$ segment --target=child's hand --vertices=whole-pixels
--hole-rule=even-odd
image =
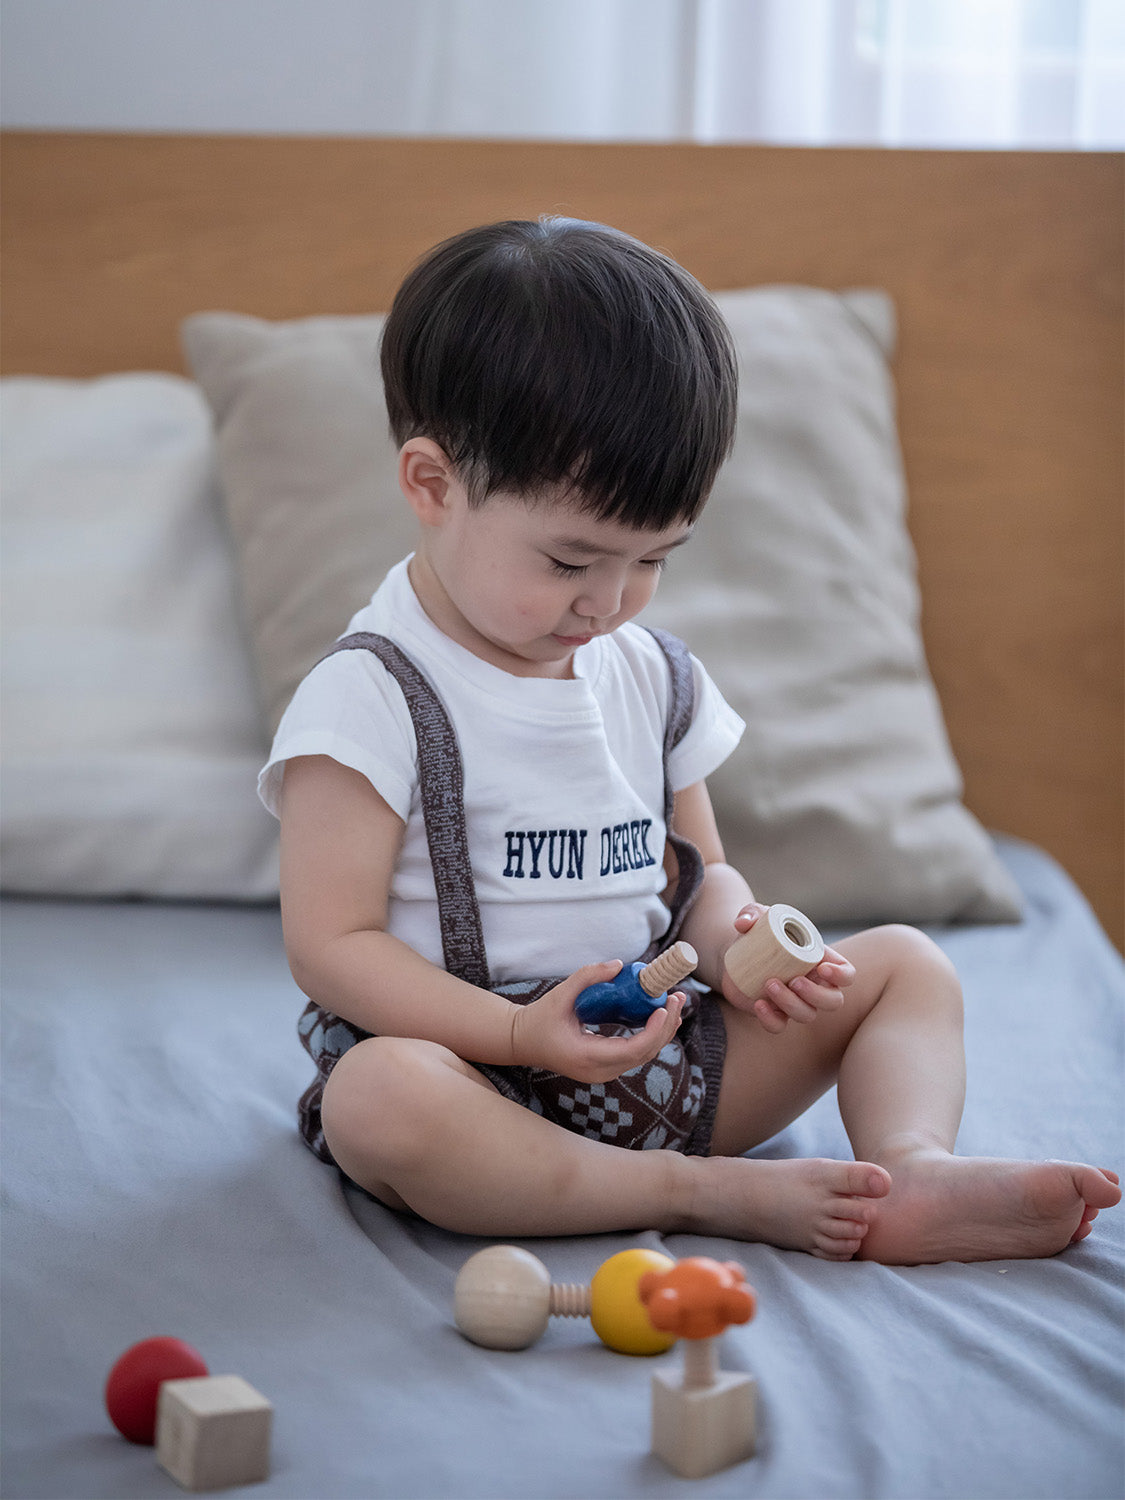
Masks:
[[[621,962],[615,960],[585,966],[534,1002],[518,1009],[513,1017],[512,1046],[513,1064],[545,1069],[583,1083],[605,1083],[655,1057],[677,1032],[685,997],[680,991],[668,995],[666,1005],[652,1013],[642,1031],[619,1037],[604,1036],[588,1031],[575,1013],[575,1003],[580,993],[591,984],[610,980],[621,970]]]
[[[783,983],[778,980],[770,980],[763,994],[757,997],[744,995],[737,987],[724,967],[722,988],[725,998],[739,1009],[752,1011],[764,1029],[774,1034],[784,1032],[790,1020],[805,1024],[814,1021],[819,1013],[835,1011],[844,1004],[844,991],[855,979],[855,967],[836,949],[825,947],[824,959],[806,975]],[[748,931],[768,908],[757,902],[746,905],[735,919],[734,925],[739,936]]]

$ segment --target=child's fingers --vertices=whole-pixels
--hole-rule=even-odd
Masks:
[[[617,1077],[630,1069],[641,1065],[655,1057],[672,1038],[678,1029],[685,998],[682,993],[676,992],[668,996],[666,1006],[652,1013],[643,1029],[625,1036],[607,1037],[592,1033],[585,1033],[588,1044],[584,1058],[584,1081],[605,1082]]]
[[[775,1008],[794,1021],[808,1023],[816,1018],[817,1008],[806,995],[796,990],[797,981],[785,984],[777,980],[770,980],[766,987],[765,996]]]
[[[774,1034],[782,1032],[791,1020],[804,1025],[813,1022],[820,1013],[829,1013],[838,1009],[846,1002],[842,991],[834,985],[816,982],[811,974],[785,983],[772,979],[751,1008],[764,1029]]]
[[[672,992],[667,996],[664,1011],[664,1019],[658,1033],[657,1042],[653,1053],[654,1057],[667,1043],[671,1041],[679,1029],[686,997],[682,992]]]
[[[657,1054],[675,1034],[678,1029],[686,997],[680,992],[673,992],[667,996],[665,1005],[655,1011],[649,1016],[643,1029],[625,1037],[601,1039],[623,1044],[634,1058],[633,1066]]]
[[[752,1008],[753,1013],[765,1031],[773,1034],[779,1034],[784,1031],[789,1022],[788,1016],[763,995],[754,1004]]]
[[[841,989],[851,984],[857,975],[853,965],[841,955],[827,948],[825,957],[808,977],[827,986]]]
[[[733,924],[740,934],[747,932],[768,908],[760,903],[752,902],[744,906],[736,916]]]
[[[817,977],[816,971],[810,974],[790,981],[789,989],[816,1012],[831,1012],[841,1008],[845,1000],[844,992],[830,979]]]
[[[563,992],[573,1001],[583,990],[594,984],[607,982],[615,978],[624,965],[619,958],[585,965],[556,986],[556,992]]]

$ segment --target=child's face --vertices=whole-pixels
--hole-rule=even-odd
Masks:
[[[682,521],[662,530],[640,530],[585,513],[563,498],[539,498],[530,502],[516,496],[492,495],[480,507],[470,507],[462,487],[452,486],[439,525],[423,525],[422,545],[412,567],[412,578],[426,611],[446,633],[480,657],[518,676],[568,676],[574,651],[596,635],[607,634],[639,613],[654,595],[664,560],[690,536],[691,524]]]

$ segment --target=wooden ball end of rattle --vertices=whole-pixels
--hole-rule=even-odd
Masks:
[[[454,1314],[457,1328],[472,1342],[489,1349],[516,1350],[528,1347],[540,1338],[548,1325],[550,1310],[550,1278],[546,1268],[537,1258],[519,1247],[500,1245],[488,1247],[476,1253],[465,1263],[457,1277],[454,1292]]]
[[[775,978],[785,982],[810,972],[824,957],[824,943],[815,925],[794,907],[776,903],[760,915],[754,925],[731,945],[725,957],[725,967],[737,988],[752,1000],[759,998],[768,982]]]

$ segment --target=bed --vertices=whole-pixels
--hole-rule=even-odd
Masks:
[[[523,1353],[481,1350],[456,1332],[451,1302],[458,1269],[481,1244],[390,1213],[317,1162],[297,1140],[293,1107],[310,1071],[294,1030],[302,1002],[282,953],[274,826],[253,800],[253,776],[292,685],[407,545],[371,365],[382,310],[410,262],[438,238],[476,221],[559,212],[610,222],[670,251],[717,293],[744,362],[738,444],[691,550],[671,569],[650,617],[689,638],[737,706],[754,706],[746,742],[714,789],[731,849],[764,899],[791,901],[835,937],[854,924],[905,919],[929,930],[957,964],[966,991],[969,1097],[959,1149],[996,1155],[1074,1157],[1121,1170],[1125,976],[1122,946],[1122,158],[1118,156],[10,133],[4,138],[3,1493],[6,1497],[164,1496],[177,1484],[107,1424],[101,1390],[112,1360],[136,1339],[172,1333],[267,1395],[276,1410],[271,1477],[246,1493],[304,1497],[625,1497],[686,1491],[649,1451],[649,1375],[680,1357],[630,1358],[602,1347],[584,1320],[558,1319]],[[1124,1214],[1104,1212],[1087,1240],[1046,1261],[888,1268],[655,1231],[527,1244],[559,1282],[586,1283],[608,1256],[631,1245],[740,1261],[758,1295],[758,1316],[723,1337],[723,1367],[755,1375],[762,1398],[757,1456],[692,1485],[699,1495],[915,1500],[932,1497],[1113,1497],[1125,1487]],[[760,1152],[847,1154],[831,1095]]]

